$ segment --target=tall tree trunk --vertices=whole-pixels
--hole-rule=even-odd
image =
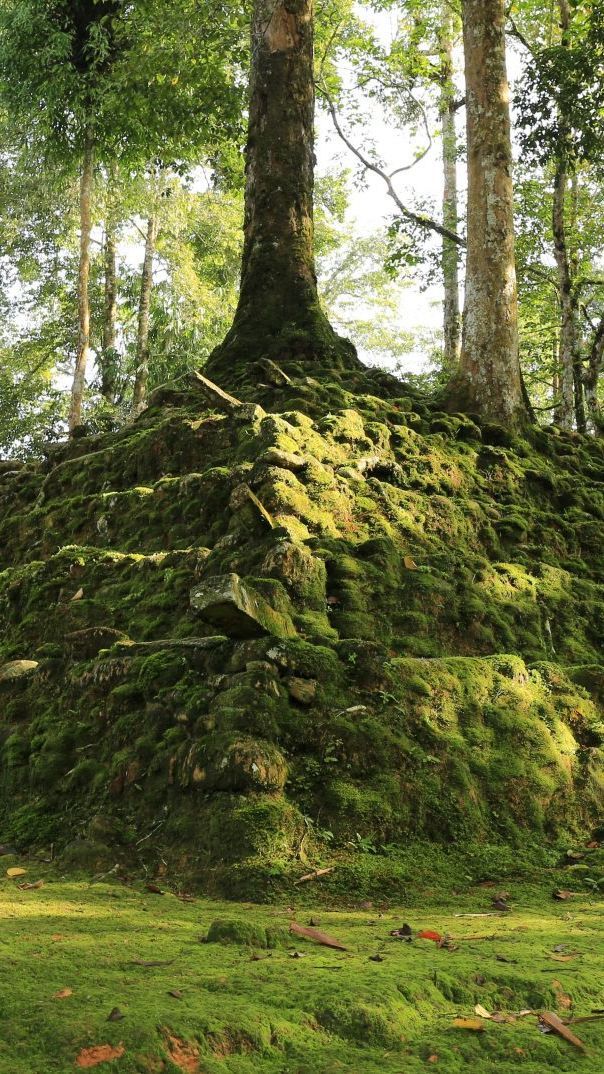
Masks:
[[[592,431],[597,435],[604,435],[604,416],[600,407],[598,390],[600,377],[604,368],[604,316],[595,330],[590,350],[587,370],[584,374],[584,387],[586,404]]]
[[[314,181],[314,101],[313,42],[314,0],[254,0],[252,22],[252,58],[246,167],[244,238],[240,295],[234,323],[222,346],[209,358],[208,371],[221,374],[236,383],[255,358],[268,356],[286,363],[288,358],[355,362],[353,347],[334,335],[318,300],[314,253],[313,195]]]
[[[505,50],[505,0],[464,0],[463,11],[467,112],[468,166],[468,243],[463,334],[459,374],[451,386],[451,404],[476,412],[484,418],[512,426],[527,419],[519,362],[517,289],[515,265],[511,143],[509,97]]]
[[[573,427],[574,404],[574,370],[577,345],[577,309],[568,250],[565,213],[568,176],[565,155],[563,151],[558,160],[554,180],[552,223],[560,300],[560,311],[559,372],[560,400],[556,411],[558,424],[563,428],[569,430]]]
[[[106,225],[104,256],[105,263],[104,300],[102,335],[101,376],[101,391],[104,398],[111,403],[115,402],[117,371],[116,363],[117,355],[116,345],[117,339],[117,258],[116,229],[113,221],[109,216]]]
[[[153,212],[148,219],[139,303],[136,355],[136,370],[133,394],[133,412],[138,413],[145,406],[147,384],[149,371],[149,343],[150,309],[153,280],[153,263],[156,245],[158,226],[157,217]]]
[[[77,353],[72,389],[71,403],[68,421],[70,433],[74,432],[82,423],[82,406],[85,387],[86,372],[90,350],[90,313],[89,290],[90,262],[90,244],[92,225],[92,200],[94,169],[94,141],[92,131],[87,129],[85,138],[80,186],[80,253],[78,279],[78,307],[79,323]]]
[[[564,429],[572,430],[575,408],[575,370],[580,361],[578,353],[578,320],[577,297],[573,280],[572,263],[567,234],[567,197],[569,178],[569,136],[568,123],[564,116],[559,115],[560,131],[556,155],[556,167],[554,177],[552,220],[555,259],[557,269],[561,317],[559,359],[560,400],[556,412],[557,423]],[[571,13],[568,0],[558,0],[560,22],[561,44],[564,49],[570,45]]]
[[[458,226],[457,141],[455,118],[455,87],[453,79],[453,41],[451,9],[444,2],[441,13],[442,27],[440,42],[440,79],[441,83],[440,102],[443,172],[443,225],[456,234]],[[444,288],[443,320],[444,338],[444,352],[446,368],[453,374],[458,368],[461,345],[461,326],[459,288],[459,257],[457,244],[444,237],[442,247],[442,268]]]
[[[573,357],[574,407],[576,427],[580,433],[587,434],[587,420],[584,384],[583,345],[579,305],[580,300],[579,289],[574,285],[573,292],[575,304],[575,335]],[[577,234],[577,227],[579,208],[579,189],[576,169],[572,170],[570,189],[571,196],[570,229],[573,236]],[[579,274],[579,256],[578,243],[574,241],[570,256],[571,274],[573,281],[577,281]]]

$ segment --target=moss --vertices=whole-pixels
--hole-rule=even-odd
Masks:
[[[273,949],[279,947],[288,946],[291,942],[288,931],[284,928],[266,927],[250,921],[238,920],[218,919],[211,924],[206,938],[206,943],[219,943],[227,945],[243,946],[262,949]]]
[[[601,549],[604,537],[603,454],[597,444],[536,429],[525,439],[441,408],[384,374],[356,368],[315,377],[305,354],[288,354],[290,384],[257,387],[236,370],[243,405],[235,414],[213,414],[186,383],[168,389],[140,420],[115,434],[63,446],[0,497],[0,541],[5,568],[0,575],[0,663],[36,659],[36,675],[2,687],[2,828],[28,842],[45,830],[60,847],[80,836],[107,804],[140,831],[164,817],[165,846],[143,849],[165,858],[171,868],[187,855],[201,884],[229,884],[242,894],[283,891],[296,868],[332,852],[363,860],[343,867],[342,887],[367,884],[367,857],[384,858],[371,883],[394,884],[383,847],[400,846],[413,836],[439,842],[488,840],[520,847],[532,829],[543,842],[590,831],[600,816],[603,780],[601,642],[604,625]],[[252,638],[227,630],[220,643],[203,644],[217,629],[190,606],[190,593],[222,576],[237,576],[263,601],[282,638],[254,628]],[[238,497],[244,485],[270,513],[273,526],[243,518]]]
[[[249,737],[215,734],[207,744],[202,743],[187,754],[183,776],[183,780],[205,791],[247,792],[260,790],[271,792],[282,790],[287,778],[287,764],[279,749],[271,743]]]

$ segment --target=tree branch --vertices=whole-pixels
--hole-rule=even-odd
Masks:
[[[334,103],[324,87],[318,86],[319,92],[326,102],[336,131],[341,140],[366,169],[379,176],[386,185],[387,193],[394,202],[403,217],[425,230],[434,232],[461,247],[466,247],[466,241],[457,234],[425,215],[416,213],[406,207],[399,197],[392,183],[392,177],[381,168],[370,160],[351,142],[342,129]]]

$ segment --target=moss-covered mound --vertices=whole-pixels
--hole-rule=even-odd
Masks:
[[[444,415],[392,377],[366,371],[319,383],[293,366],[287,375],[266,361],[240,401],[221,396],[195,379],[159,391],[140,419],[113,436],[83,438],[49,450],[45,463],[0,471],[0,841],[60,850],[68,861],[101,867],[119,857],[169,858],[207,884],[247,892],[294,877],[343,854],[390,852],[411,839],[519,844],[526,840],[588,835],[603,819],[604,443],[540,428],[524,439],[461,415]]]

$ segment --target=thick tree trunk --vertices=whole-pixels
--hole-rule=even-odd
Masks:
[[[255,359],[268,355],[286,363],[289,357],[336,360],[345,356],[357,365],[352,347],[337,338],[319,304],[315,271],[313,209],[314,163],[313,0],[254,0],[252,28],[252,60],[246,168],[244,239],[240,296],[233,326],[222,346],[211,356],[207,369],[235,381]]]
[[[143,267],[141,277],[141,286],[139,304],[136,355],[136,369],[133,396],[133,412],[138,413],[145,406],[147,384],[149,371],[149,344],[150,310],[153,281],[153,263],[157,239],[158,223],[156,215],[152,214],[148,219]]]
[[[80,253],[78,279],[78,305],[79,325],[76,361],[72,388],[71,403],[68,421],[70,434],[82,423],[82,406],[85,389],[86,372],[90,350],[90,314],[89,291],[90,261],[90,244],[92,225],[92,198],[94,171],[94,144],[92,132],[88,129],[85,138],[80,186]]]
[[[452,14],[446,3],[442,5],[442,27],[440,45],[441,83],[440,102],[443,170],[443,224],[450,231],[456,233],[458,228],[457,140],[455,118],[455,86],[453,80]],[[458,368],[461,345],[461,325],[459,291],[459,260],[458,245],[444,237],[442,247],[442,267],[444,290],[443,319],[444,339],[444,353],[446,368],[453,374]]]
[[[107,220],[106,227],[104,255],[105,265],[103,321],[102,330],[101,378],[101,393],[106,400],[111,403],[115,402],[117,374],[117,262],[116,231],[113,221]]]
[[[462,350],[459,374],[451,386],[451,404],[476,412],[484,418],[512,426],[527,419],[527,410],[523,394],[518,351],[518,309],[515,261],[509,92],[505,51],[505,0],[464,0],[463,9],[467,112],[468,164],[468,245]]]

